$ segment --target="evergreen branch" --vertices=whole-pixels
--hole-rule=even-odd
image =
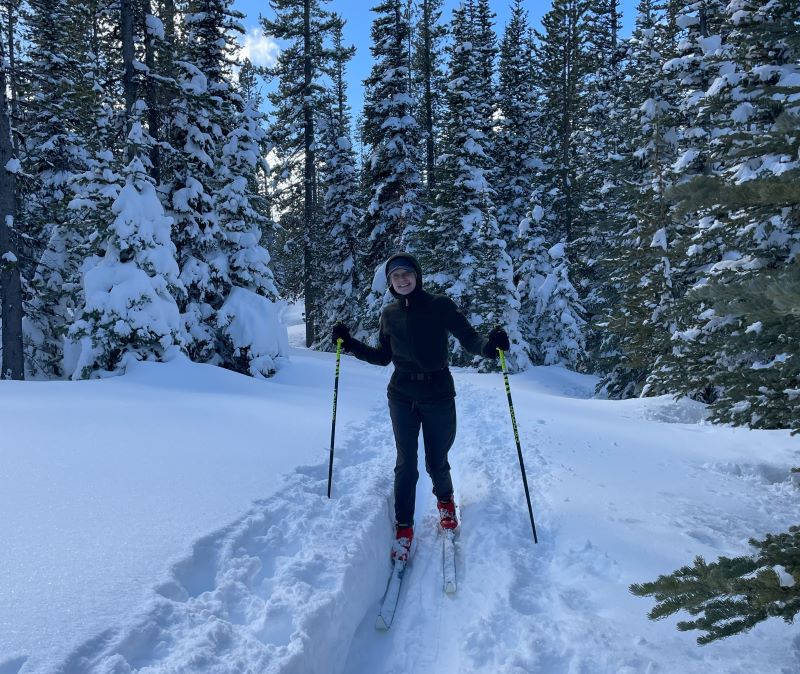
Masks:
[[[758,550],[755,555],[732,558],[722,557],[710,564],[698,555],[692,566],[685,566],[652,582],[632,584],[629,589],[634,595],[642,597],[652,596],[657,603],[647,616],[652,620],[659,620],[683,610],[698,619],[677,622],[677,628],[682,631],[699,630],[706,632],[696,640],[701,645],[747,631],[760,622],[776,616],[791,624],[800,609],[800,527],[792,526],[788,532],[775,535],[768,534],[763,541],[751,539],[750,544]],[[783,580],[776,569],[780,568],[793,579],[793,584]]]
[[[741,208],[756,206],[769,206],[777,208],[781,206],[797,206],[800,202],[800,182],[796,169],[775,177],[764,177],[737,184],[733,184],[721,176],[698,175],[687,181],[675,185],[667,190],[666,197],[676,204],[676,214],[682,215],[709,208],[721,207],[728,211],[734,211]]]
[[[782,268],[774,270],[764,270],[738,278],[730,279],[722,276],[692,291],[694,298],[706,302],[715,308],[717,313],[739,317],[764,320],[800,317],[800,263],[791,263]]]

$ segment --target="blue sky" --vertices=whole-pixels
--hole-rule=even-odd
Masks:
[[[372,0],[331,0],[325,7],[342,15],[347,22],[345,29],[346,43],[356,45],[357,51],[350,65],[348,76],[349,100],[355,115],[362,107],[362,81],[367,77],[371,65],[370,44],[370,29],[373,16],[370,8],[377,3]],[[279,46],[261,34],[258,25],[259,12],[269,16],[273,15],[267,0],[234,0],[234,7],[246,15],[244,25],[247,30],[246,49],[252,61],[266,64],[279,53]],[[528,12],[530,21],[536,28],[540,27],[540,20],[549,9],[550,3],[545,0],[530,0],[522,3]],[[495,31],[500,36],[509,17],[511,3],[506,0],[497,0],[489,3],[496,14]],[[623,17],[623,35],[629,35],[634,24],[636,0],[620,0],[620,7]],[[459,0],[444,0],[443,20],[449,20],[452,9],[459,5]]]

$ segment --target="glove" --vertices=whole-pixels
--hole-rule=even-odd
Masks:
[[[489,333],[487,343],[483,350],[486,357],[492,358],[497,357],[497,349],[499,348],[505,352],[510,349],[510,343],[509,338],[505,330],[496,326]]]
[[[342,346],[346,349],[352,338],[349,330],[342,322],[338,322],[333,326],[332,333],[332,339],[335,345],[340,338],[343,341]]]

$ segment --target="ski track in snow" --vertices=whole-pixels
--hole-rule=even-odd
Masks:
[[[653,495],[650,511],[633,510],[617,490],[631,477],[603,473],[603,465],[621,466],[626,448],[611,438],[583,436],[584,447],[571,447],[562,427],[530,403],[545,397],[528,391],[516,398],[523,447],[540,543],[534,546],[503,388],[479,385],[477,379],[457,376],[459,429],[451,460],[463,527],[457,543],[458,592],[450,597],[442,589],[441,552],[429,479],[422,468],[417,493],[416,552],[405,577],[394,625],[388,633],[375,632],[374,621],[389,572],[388,551],[392,533],[391,488],[394,447],[385,401],[375,406],[367,419],[339,431],[332,500],[326,499],[327,462],[297,470],[274,496],[256,504],[244,518],[196,543],[192,556],[174,567],[173,580],[157,588],[157,596],[134,623],[106,632],[80,647],[61,667],[59,674],[154,672],[294,674],[420,674],[434,672],[468,674],[633,674],[677,671],[711,673],[791,672],[800,653],[800,637],[787,647],[788,628],[772,620],[745,635],[700,649],[693,643],[697,633],[678,634],[671,619],[652,624],[644,618],[653,603],[627,595],[630,582],[654,579],[656,571],[625,570],[625,554],[640,536],[651,539],[666,530],[681,530],[687,548],[671,552],[683,565],[695,555],[742,554],[756,524],[761,531],[779,530],[795,519],[796,489],[784,470],[767,463],[705,462],[688,469],[708,489],[700,500],[664,490]],[[584,483],[602,491],[609,481],[608,496],[597,501],[597,523],[572,520],[567,505]],[[686,464],[650,458],[643,464],[652,470],[687,472]],[[639,418],[666,420],[671,408],[665,402],[661,414],[645,409]],[[605,540],[619,525],[630,530],[629,539]],[[574,458],[577,452],[592,454],[593,462]]]

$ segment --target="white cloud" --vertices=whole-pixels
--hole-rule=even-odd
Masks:
[[[272,38],[264,35],[260,28],[251,28],[244,38],[244,43],[241,54],[243,58],[247,58],[255,65],[272,67],[274,65],[280,52],[280,47],[276,41]]]

